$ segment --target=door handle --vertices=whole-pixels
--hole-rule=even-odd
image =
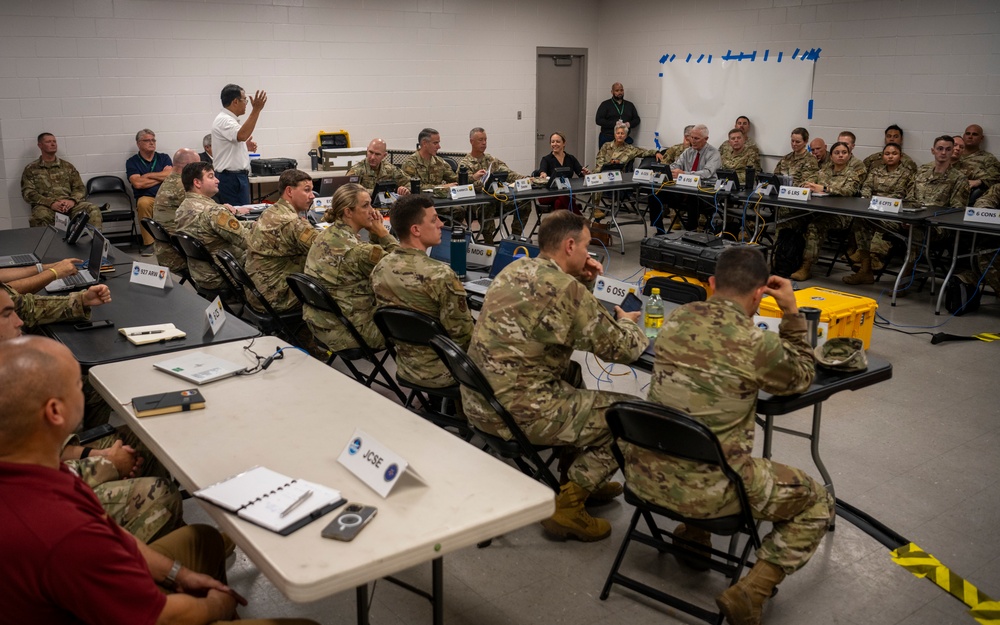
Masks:
[[[545,137],[545,135],[541,133],[536,133],[536,140],[543,140]]]

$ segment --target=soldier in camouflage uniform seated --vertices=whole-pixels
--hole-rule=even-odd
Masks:
[[[607,406],[628,396],[617,393],[583,388],[580,366],[570,359],[574,350],[589,352],[608,362],[632,363],[649,344],[644,332],[636,323],[641,313],[626,313],[617,307],[613,317],[591,292],[602,266],[588,256],[589,229],[583,218],[568,211],[557,211],[544,219],[539,230],[539,257],[519,259],[502,270],[488,289],[468,352],[471,359],[480,367],[500,403],[507,408],[532,444],[567,446],[576,452],[556,500],[556,513],[541,524],[552,537],[596,541],[607,537],[612,529],[607,520],[593,517],[584,509],[585,500],[605,501],[621,492],[621,485],[608,480],[617,468],[610,449],[611,436],[604,417]],[[509,439],[512,435],[482,396],[462,386],[462,400],[467,417],[479,429]]]
[[[75,435],[69,438],[62,451],[61,459],[94,490],[102,506],[115,521],[138,539],[147,542],[171,531],[183,523],[181,497],[173,482],[152,455],[140,446],[132,433],[124,429],[118,434],[110,435],[82,447],[75,443]],[[5,285],[0,291],[0,343],[21,336],[23,324],[19,311],[31,326],[61,320],[80,319],[84,300],[95,305],[102,301],[76,296],[77,303],[69,300],[74,296],[38,298],[13,294]],[[97,395],[84,378],[86,395]],[[93,288],[107,290],[105,285]]]
[[[358,183],[370,192],[374,189],[378,182],[394,182],[397,186],[396,192],[400,195],[406,195],[410,193],[409,180],[404,172],[391,163],[385,160],[387,153],[386,142],[379,138],[371,139],[367,148],[365,160],[353,166],[348,172],[348,176],[359,176]]]
[[[709,278],[714,294],[708,301],[689,303],[677,309],[666,319],[655,343],[655,361],[648,399],[680,411],[705,424],[716,434],[730,465],[743,479],[754,518],[774,523],[756,554],[758,560],[748,575],[716,598],[730,625],[760,624],[761,607],[777,583],[807,563],[826,533],[834,512],[834,500],[823,485],[800,470],[752,455],[758,390],[780,395],[799,393],[807,389],[816,375],[804,314],[799,313],[790,281],[769,274],[766,262],[759,249],[743,246],[727,249],[718,259],[715,276]],[[734,514],[740,506],[735,491],[717,468],[627,446],[625,476],[630,489],[644,499],[690,517],[709,519]],[[754,327],[753,316],[764,294],[773,296],[784,314],[777,334]],[[681,525],[675,531],[687,539],[710,547],[710,534],[698,528]]]
[[[323,219],[331,225],[317,237],[308,254],[305,265],[305,274],[318,279],[336,302],[346,317],[373,350],[384,349],[384,338],[374,323],[375,300],[370,280],[372,270],[383,257],[398,246],[396,239],[385,229],[380,212],[372,207],[369,193],[361,185],[348,183],[340,187],[333,196],[331,205]],[[334,315],[305,305],[303,316],[314,336],[330,350],[334,352],[360,347],[347,329]],[[367,230],[372,243],[359,241],[357,234],[363,229]]]
[[[992,154],[980,148],[983,138],[983,130],[981,126],[974,124],[967,127],[963,136],[965,147],[958,164],[958,168],[969,180],[971,190],[981,188],[985,190],[996,184],[1000,183],[1000,161]]]
[[[722,169],[734,170],[737,175],[741,185],[745,185],[746,168],[751,167],[757,172],[761,171],[761,165],[759,148],[754,144],[750,144],[744,132],[738,128],[733,128],[728,135],[728,140],[719,149]]]
[[[911,175],[916,174],[917,166],[914,160],[906,154],[902,152],[903,138],[903,131],[897,124],[893,124],[886,128],[884,136],[884,145],[896,144],[899,147],[900,153],[899,165]],[[873,153],[864,159],[863,163],[869,173],[882,162],[883,151]]]
[[[33,209],[28,225],[35,227],[54,224],[55,213],[67,214],[72,218],[82,211],[89,214],[89,224],[99,229],[102,225],[102,216],[100,208],[93,204],[85,201],[86,193],[80,174],[72,164],[55,156],[58,149],[56,137],[50,133],[41,133],[37,139],[41,156],[24,169],[21,179],[21,193],[23,198]]]
[[[377,264],[371,274],[371,286],[375,296],[376,305],[380,308],[389,306],[409,309],[422,313],[439,321],[451,339],[463,349],[468,348],[473,328],[473,319],[469,310],[464,287],[449,265],[429,257],[426,250],[441,242],[441,223],[431,199],[422,194],[398,200],[389,214],[393,230],[399,237],[399,247],[394,249]],[[400,378],[426,387],[439,388],[455,384],[454,379],[432,349],[401,343],[397,345],[396,364]]]
[[[506,172],[508,182],[527,177],[511,170],[503,161],[485,152],[487,145],[487,135],[485,129],[477,127],[470,131],[471,152],[461,159],[459,163],[459,170],[464,165],[470,174],[470,178],[478,191],[482,190],[483,177],[488,169],[492,173]],[[491,204],[482,207],[481,234],[484,244],[492,245],[497,228],[497,224],[493,221],[496,216],[496,206]],[[529,201],[520,201],[515,203],[514,217],[511,223],[511,233],[516,236],[521,235],[531,211],[531,205]],[[510,208],[504,205],[503,210],[509,212]]]
[[[154,199],[153,213],[152,218],[167,230],[170,235],[176,234],[177,229],[175,219],[177,210],[186,195],[181,178],[181,172],[186,165],[200,160],[198,153],[191,149],[181,148],[175,152],[172,159],[173,165],[173,170],[160,186]],[[176,275],[187,267],[186,262],[170,244],[154,241],[154,252],[158,263],[169,268]]]

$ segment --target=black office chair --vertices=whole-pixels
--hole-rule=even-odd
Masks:
[[[191,280],[191,279],[186,267],[186,255],[174,237],[158,222],[150,218],[142,218],[140,221],[142,227],[152,236],[155,241],[169,246],[178,254],[185,264],[184,268],[178,268],[175,272],[180,278],[179,285]]]
[[[220,250],[214,255],[219,262],[220,272],[229,283],[237,300],[241,303],[242,309],[239,316],[259,329],[263,334],[274,334],[295,345],[300,344],[296,333],[303,323],[300,310],[282,313],[275,311],[237,260],[228,250]],[[264,310],[260,311],[251,304],[246,292],[250,293]]]
[[[692,518],[645,500],[631,490],[626,482],[624,493],[625,501],[636,508],[629,527],[600,595],[601,600],[607,599],[612,585],[618,584],[710,623],[722,624],[724,617],[721,613],[708,610],[622,574],[620,569],[625,553],[633,540],[655,548],[662,553],[669,553],[722,573],[734,584],[738,581],[752,550],[760,547],[760,540],[742,479],[729,465],[717,437],[707,426],[680,412],[664,406],[636,400],[614,403],[606,412],[606,419],[613,436],[612,452],[627,479],[627,463],[621,448],[621,442],[664,456],[717,466],[724,477],[733,485],[740,503],[740,511],[736,514],[712,519]],[[732,538],[730,552],[724,552],[691,543],[657,526],[653,514]],[[739,554],[734,553],[738,534],[746,534],[748,539]],[[649,535],[637,529],[639,518],[644,518],[649,530]]]
[[[374,322],[386,340],[386,349],[398,363],[398,356],[395,348],[397,343],[405,343],[431,349],[430,339],[434,336],[448,336],[447,332],[438,320],[418,312],[398,307],[383,307],[374,313]],[[419,414],[440,427],[456,429],[463,438],[471,438],[471,432],[466,421],[456,415],[456,407],[461,401],[460,385],[456,383],[445,387],[429,387],[404,379],[397,371],[396,380],[400,387],[411,390],[403,406],[410,409],[415,399],[419,401],[423,409]],[[435,409],[429,397],[439,399],[441,410]]]
[[[440,335],[430,338],[430,344],[460,385],[480,394],[498,415],[512,435],[511,439],[507,440],[496,435],[485,433],[470,422],[471,429],[486,441],[487,447],[500,457],[512,460],[525,475],[541,481],[558,493],[560,489],[559,480],[551,470],[550,463],[560,456],[561,448],[554,446],[533,444],[517,424],[514,418],[496,398],[490,385],[478,367],[464,351],[447,336]],[[551,451],[552,455],[548,462],[541,459],[540,452]]]
[[[453,157],[440,155],[443,160],[450,166],[453,172],[458,172],[458,163]],[[470,172],[470,176],[474,172]]]
[[[302,304],[310,306],[320,311],[334,315],[347,330],[358,345],[357,348],[334,351],[325,346],[330,355],[326,362],[329,366],[339,357],[358,381],[367,387],[377,384],[390,390],[397,395],[401,402],[406,403],[407,397],[383,367],[390,354],[388,350],[380,360],[375,351],[370,347],[323,285],[313,277],[298,273],[292,273],[286,279],[289,287]],[[365,360],[373,366],[372,372],[366,376],[353,365],[356,360]],[[316,338],[317,343],[321,344],[320,340]]]
[[[95,195],[123,195],[128,205],[127,209],[101,209],[102,220],[105,224],[117,222],[129,222],[129,228],[127,236],[130,243],[134,243],[138,234],[133,203],[124,181],[116,175],[102,175],[90,178],[86,184],[86,192],[88,202]],[[102,231],[108,239],[123,235],[113,232]]]
[[[206,287],[198,283],[192,277],[191,281],[199,295],[210,301],[219,296],[228,312],[238,315],[238,311],[232,310],[230,302],[238,299],[232,292],[233,290],[218,266],[214,257],[201,241],[185,233],[178,232],[173,239],[182,251],[187,261],[198,261],[208,264],[225,286],[219,289]]]

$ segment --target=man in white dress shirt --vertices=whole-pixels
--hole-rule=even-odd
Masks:
[[[214,120],[211,132],[211,144],[213,148],[213,162],[219,184],[219,193],[220,203],[238,206],[250,204],[250,194],[249,177],[250,163],[248,151],[255,152],[258,147],[251,136],[267,99],[267,93],[259,89],[253,98],[248,98],[244,90],[239,85],[227,84],[221,93],[222,110]],[[248,101],[253,108],[242,125],[238,118],[246,113]]]

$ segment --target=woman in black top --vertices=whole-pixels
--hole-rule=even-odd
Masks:
[[[571,169],[570,177],[581,177],[589,173],[574,156],[565,152],[566,137],[560,132],[554,132],[550,137],[550,145],[552,152],[548,155],[542,157],[539,168],[534,175],[539,176],[554,177],[556,168],[567,167]],[[539,204],[552,206],[557,210],[565,210],[569,208],[569,197],[564,196],[553,198],[547,198],[536,200]],[[573,211],[578,214],[581,212],[579,206],[574,202]]]

